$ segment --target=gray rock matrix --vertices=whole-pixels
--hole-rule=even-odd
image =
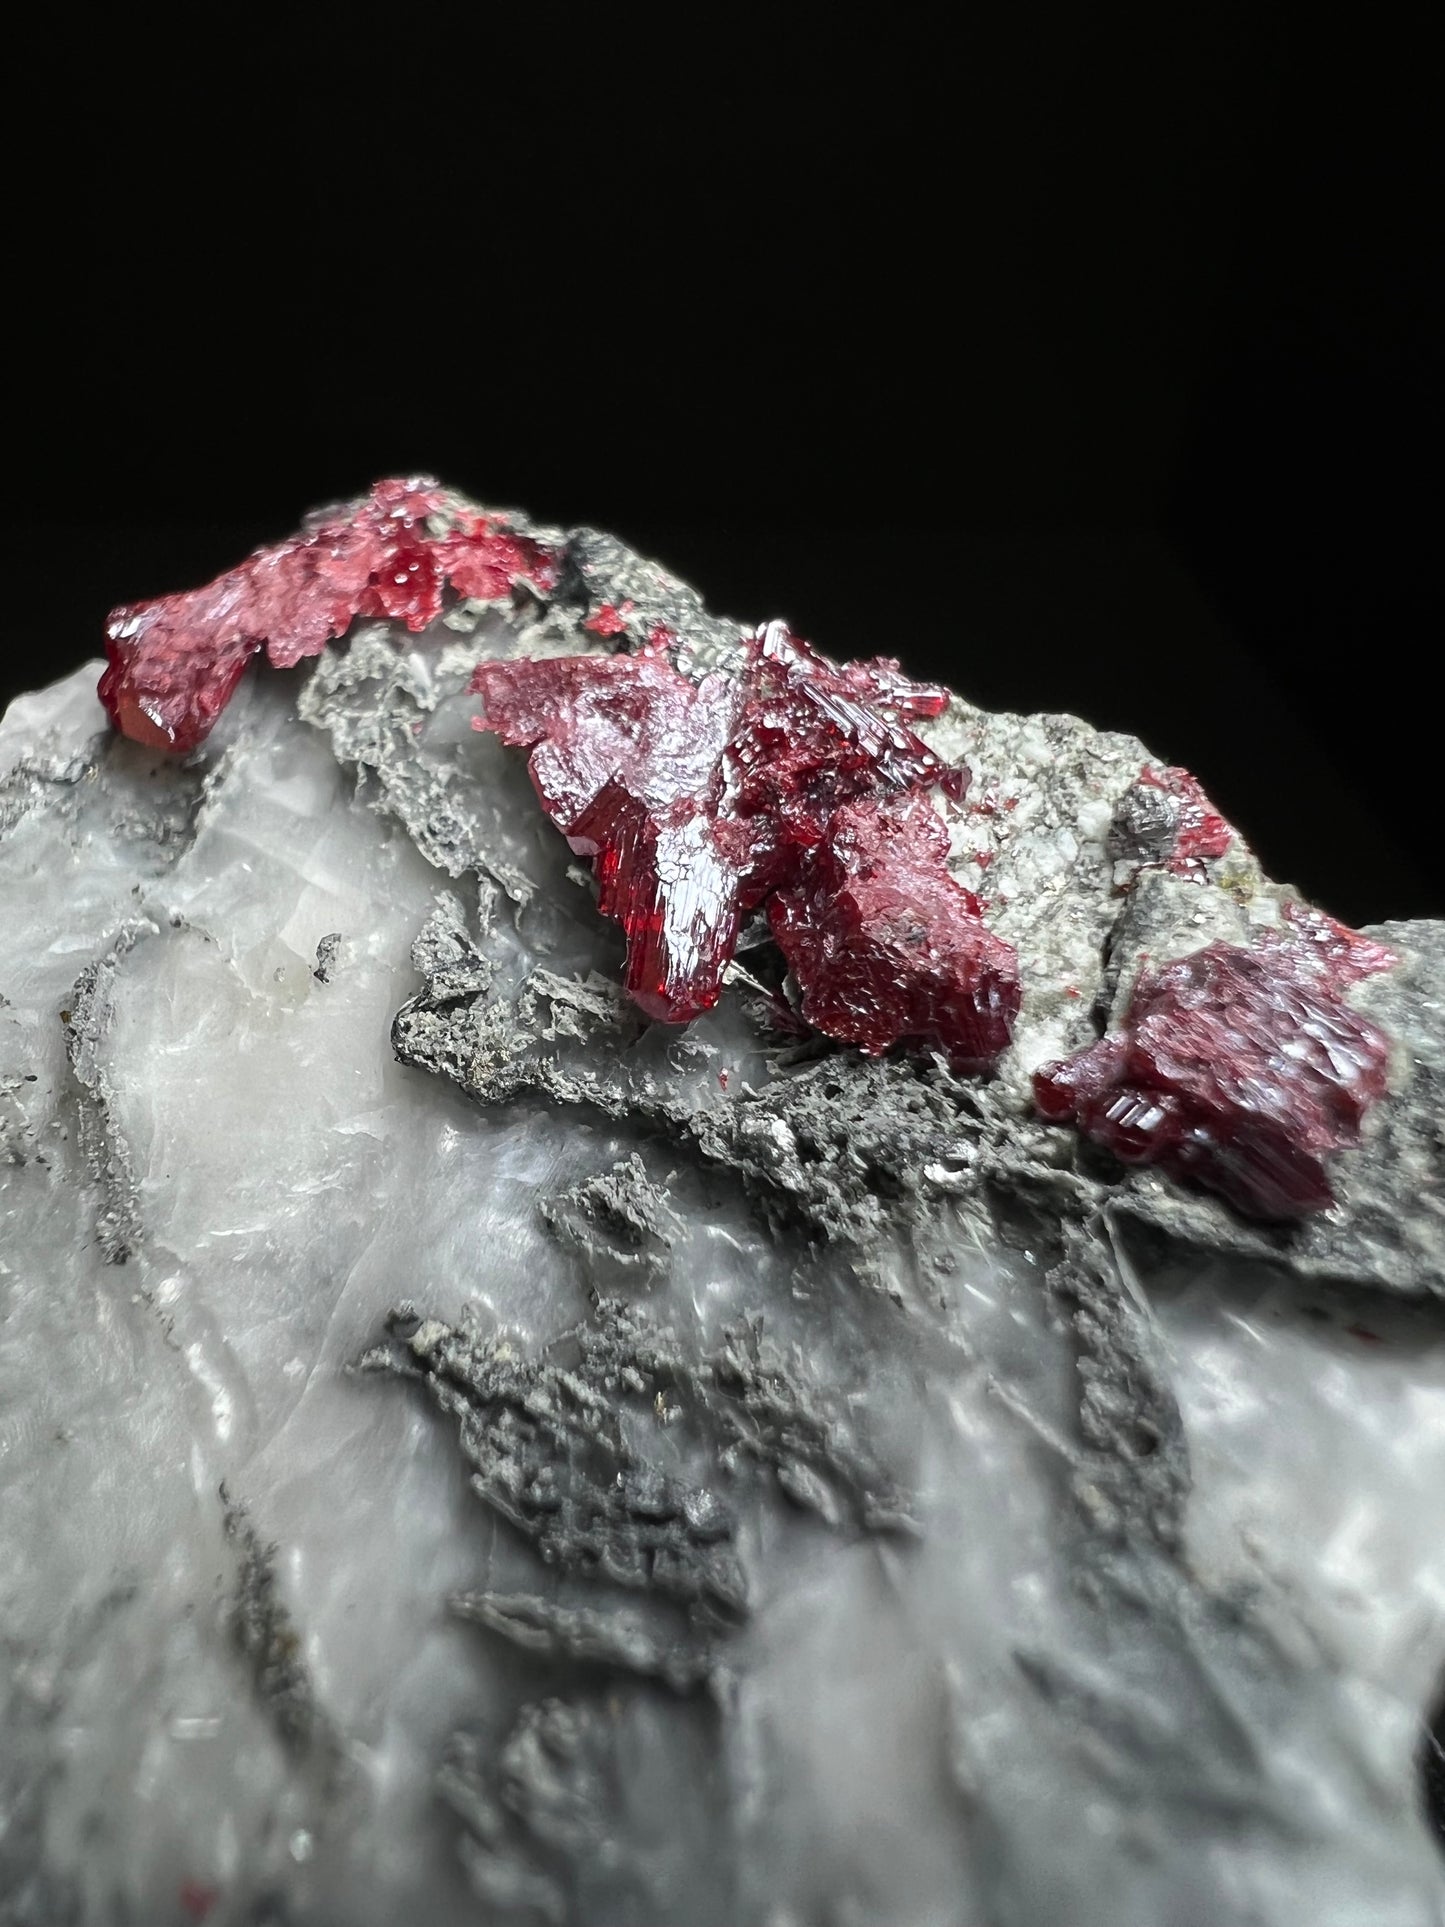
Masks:
[[[716,1011],[682,1029],[649,1025],[619,997],[620,938],[533,797],[521,758],[470,728],[469,672],[481,655],[602,648],[582,618],[624,596],[673,625],[699,663],[725,662],[740,633],[662,570],[584,529],[556,600],[454,609],[422,638],[371,623],[302,672],[251,676],[203,752],[174,763],[107,733],[90,668],[11,707],[0,745],[0,1924],[493,1922],[706,1927],[1420,1927],[1445,1920],[1445,1867],[1418,1803],[1419,1735],[1445,1656],[1445,925],[1382,926],[1401,964],[1353,993],[1392,1037],[1392,1084],[1360,1147],[1334,1161],[1337,1207],[1293,1231],[1255,1226],[1154,1172],[1131,1173],[1030,1113],[1029,1073],[1117,1023],[1139,965],[1278,925],[1287,898],[1239,843],[1195,881],[1152,868],[1144,746],[1069,717],[988,715],[958,699],[924,734],[975,771],[969,809],[953,814],[955,868],[1020,955],[1026,997],[1013,1047],[991,1079],[962,1080],[929,1056],[875,1060],[775,1029],[776,960],[757,932]]]

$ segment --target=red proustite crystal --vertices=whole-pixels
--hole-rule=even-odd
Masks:
[[[1158,970],[1141,971],[1122,1030],[1069,1060],[1046,1065],[1034,1077],[1035,1099],[1044,1117],[1071,1121],[1128,1163],[1158,1163],[1221,1194],[1248,1216],[1292,1219],[1326,1208],[1334,1201],[1323,1161],[1329,1153],[1356,1144],[1364,1114],[1386,1090],[1388,1042],[1377,1026],[1343,1002],[1341,987],[1367,973],[1360,955],[1344,963],[1311,937],[1273,939],[1252,949],[1218,942]]]
[[[1006,1044],[1019,999],[1014,951],[984,929],[975,902],[946,870],[947,832],[920,792],[933,785],[961,798],[968,773],[945,766],[904,720],[939,714],[947,692],[908,681],[891,660],[836,666],[774,623],[743,643],[741,675],[715,673],[693,683],[668,661],[666,635],[637,655],[482,663],[473,680],[485,708],[476,725],[531,751],[530,770],[544,807],[578,852],[593,856],[603,912],[620,921],[628,938],[626,987],[651,1016],[681,1022],[716,1003],[743,915],[767,901],[780,945],[803,989],[805,1014],[819,1029],[875,1053],[902,1039],[934,1042],[971,1066],[990,1062]]]
[[[1173,874],[1185,876],[1199,875],[1203,862],[1225,855],[1233,842],[1235,833],[1227,821],[1214,808],[1196,777],[1188,770],[1179,766],[1148,766],[1141,771],[1139,781],[1176,799],[1178,807],[1173,843],[1166,866]]]
[[[484,697],[485,718],[477,721],[511,746],[531,748],[529,768],[543,807],[578,853],[593,856],[601,910],[621,923],[629,938],[625,986],[644,1011],[669,1021],[684,1021],[715,1004],[737,935],[742,871],[716,834],[722,756],[735,722],[738,691],[731,679],[714,675],[695,685],[659,656],[647,655],[483,662],[471,686]]]
[[[117,608],[107,622],[107,664],[98,692],[117,729],[151,748],[186,751],[197,747],[209,733],[251,657],[263,646],[271,663],[285,668],[319,652],[358,617],[385,617],[419,632],[441,613],[444,586],[481,601],[502,598],[522,579],[545,593],[556,583],[560,560],[547,546],[517,534],[498,520],[454,508],[445,492],[426,480],[381,481],[352,516],[336,518],[258,552],[202,589]]]
[[[776,891],[768,906],[774,938],[803,990],[802,1014],[816,1029],[874,1055],[899,1042],[941,1043],[961,1069],[980,1069],[992,1063],[1009,1042],[1021,995],[1016,952],[982,925],[977,899],[948,874],[948,832],[927,799],[911,796],[885,802],[869,799],[844,805],[833,817],[826,838],[810,856],[795,885]]]

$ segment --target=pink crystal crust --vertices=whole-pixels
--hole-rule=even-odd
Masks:
[[[1248,1216],[1293,1219],[1326,1208],[1335,1200],[1323,1165],[1327,1154],[1357,1144],[1365,1111],[1385,1092],[1388,1050],[1384,1033],[1343,1001],[1343,986],[1395,962],[1390,952],[1318,913],[1301,910],[1291,934],[1264,939],[1252,949],[1218,942],[1157,970],[1141,970],[1122,1029],[1068,1060],[1046,1065],[1034,1075],[1035,1099],[1045,1118],[1072,1122],[1127,1163],[1158,1163],[1221,1194]]]
[[[514,533],[503,520],[463,508],[426,479],[381,481],[357,510],[323,520],[308,531],[257,552],[204,588],[116,608],[106,624],[107,667],[98,692],[114,724],[124,734],[152,748],[187,752],[203,742],[234,691],[247,662],[263,647],[272,664],[285,668],[319,652],[359,617],[388,617],[418,632],[441,615],[444,589],[483,601],[506,598],[519,580],[544,593],[555,585],[560,559],[545,545]]]
[[[576,851],[593,859],[602,911],[620,923],[627,937],[626,988],[643,1009],[664,1021],[685,1021],[716,1003],[744,915],[765,905],[776,938],[801,988],[803,1015],[820,1030],[876,1054],[899,1041],[934,1044],[963,1066],[988,1065],[1007,1044],[1020,997],[1016,953],[984,928],[976,900],[948,874],[948,831],[924,792],[934,786],[961,800],[968,773],[945,765],[907,725],[939,713],[947,692],[910,682],[889,659],[836,666],[775,622],[742,642],[739,674],[715,672],[694,682],[672,664],[666,634],[638,655],[483,662],[472,683],[485,705],[476,725],[531,751],[529,767],[542,804]]]

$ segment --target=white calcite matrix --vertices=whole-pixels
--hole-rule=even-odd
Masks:
[[[1014,1052],[989,1084],[904,1058],[875,1063],[770,1028],[759,943],[713,1013],[682,1029],[645,1025],[617,997],[620,945],[510,752],[469,728],[468,669],[486,651],[586,646],[562,613],[458,611],[421,639],[373,625],[307,670],[249,680],[202,752],[176,763],[109,734],[90,668],[11,707],[0,733],[0,1923],[569,1924],[579,1927],[1421,1927],[1445,1919],[1445,1867],[1418,1790],[1422,1727],[1445,1664],[1445,1316],[1440,1269],[1441,928],[1389,926],[1401,969],[1359,993],[1395,1039],[1394,1086],[1372,1138],[1340,1161],[1339,1207],[1296,1235],[1258,1230],[1152,1172],[1126,1177],[1028,1115],[1027,1072],[1093,1037],[1138,962],[1277,918],[1280,898],[1245,854],[1199,883],[1158,875],[1119,898],[1108,833],[1146,752],[1068,718],[990,718],[957,703],[932,734],[1017,804],[958,831],[959,876],[995,896],[1029,990]]]

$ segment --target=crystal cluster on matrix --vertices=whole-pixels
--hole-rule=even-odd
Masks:
[[[1035,1101],[1046,1118],[1071,1122],[1125,1162],[1158,1164],[1221,1194],[1246,1215],[1270,1219],[1299,1218],[1334,1202],[1324,1160],[1330,1153],[1357,1144],[1365,1111],[1385,1092],[1389,1045],[1382,1031],[1343,1000],[1344,987],[1396,961],[1389,951],[1317,912],[1299,911],[1288,934],[1270,935],[1251,948],[1219,942],[1138,977],[1122,1029],[1068,1060],[1046,1065],[1034,1075]]]
[[[682,1023],[716,1004],[745,919],[761,909],[798,987],[802,1018],[828,1036],[876,1055],[899,1043],[942,1049],[959,1068],[987,1069],[1008,1045],[1021,1000],[1017,953],[984,926],[979,902],[948,871],[949,835],[928,791],[963,800],[969,772],[945,765],[908,725],[943,712],[948,692],[909,681],[889,658],[837,666],[776,622],[741,640],[735,660],[701,677],[677,668],[678,636],[656,623],[633,653],[483,662],[472,681],[485,706],[475,724],[530,752],[530,772],[546,812],[596,871],[600,907],[627,935],[626,990],[655,1019]],[[1357,1141],[1364,1111],[1386,1089],[1384,1034],[1344,1002],[1344,988],[1396,961],[1385,948],[1302,904],[1284,905],[1285,929],[1248,949],[1219,943],[1140,977],[1121,1030],[1034,1077],[1035,1102],[1047,1118],[1070,1121],[1129,1163],[1157,1163],[1218,1192],[1251,1216],[1295,1218],[1332,1202],[1324,1158]],[[260,550],[204,588],[118,608],[110,617],[100,695],[117,729],[149,747],[185,752],[202,743],[257,651],[281,668],[317,654],[359,617],[382,617],[419,633],[441,614],[445,591],[486,603],[509,600],[519,584],[547,598],[563,578],[563,553],[421,479],[381,481],[360,505],[316,518],[297,536]],[[1153,866],[1199,882],[1236,836],[1187,769],[1147,765],[1127,797],[1117,852],[1125,876]],[[625,635],[634,603],[602,601],[582,627],[607,641]]]
[[[119,607],[108,618],[106,645],[108,665],[98,688],[102,701],[118,730],[148,747],[185,752],[205,741],[250,660],[263,646],[272,664],[285,668],[319,652],[359,617],[391,618],[418,632],[441,614],[444,588],[483,602],[505,598],[519,579],[544,593],[556,584],[560,558],[546,546],[512,531],[503,519],[465,508],[429,479],[382,481],[356,510],[322,520],[307,531],[257,552],[203,588]]]
[[[1016,954],[982,924],[978,903],[947,871],[947,831],[925,792],[934,787],[961,801],[968,773],[944,764],[907,725],[942,711],[947,692],[911,682],[888,659],[835,665],[775,622],[743,641],[739,673],[714,672],[694,682],[672,665],[664,638],[638,655],[482,663],[473,682],[485,705],[477,725],[530,752],[530,771],[544,807],[578,853],[593,857],[602,912],[621,923],[627,938],[626,989],[646,1011],[666,1021],[684,1021],[716,1003],[744,916],[762,906],[801,990],[803,1015],[824,1033],[876,1054],[899,1042],[935,1044],[962,1066],[987,1066],[1008,1043],[1020,996]]]

